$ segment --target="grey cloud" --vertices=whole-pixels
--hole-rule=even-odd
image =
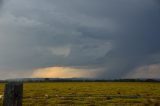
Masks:
[[[123,30],[119,33],[115,40],[115,46],[114,50],[102,58],[101,63],[102,63],[108,68],[108,72],[106,68],[106,70],[104,74],[100,74],[100,77],[117,78],[123,77],[133,70],[140,66],[152,64],[156,64],[160,62],[159,57],[160,49],[159,44],[160,36],[159,38],[160,33],[159,29],[160,25],[160,21],[159,20],[160,16],[159,11],[160,13],[160,9],[157,8],[157,6],[152,6],[150,7],[144,11],[137,11],[137,15],[131,13],[128,17],[127,15],[127,20],[123,20],[121,21],[125,29],[125,31]],[[156,55],[156,57],[154,56],[152,55]],[[124,19],[126,19],[125,16]]]
[[[0,68],[4,70],[10,69],[17,70],[17,74],[21,70],[29,70],[53,66],[76,66],[80,67],[87,66],[91,68],[97,67],[105,69],[96,77],[103,78],[122,78],[136,68],[148,64],[148,65],[152,64],[159,63],[159,59],[160,49],[159,45],[160,35],[159,29],[160,25],[160,8],[155,1],[145,0],[134,0],[130,1],[126,0],[116,1],[109,1],[103,0],[100,2],[97,0],[57,0],[26,0],[9,0],[3,4],[3,10],[1,10],[0,21]]]
[[[0,0],[0,9],[1,9],[3,2],[3,0]]]

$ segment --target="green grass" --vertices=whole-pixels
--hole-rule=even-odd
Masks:
[[[160,106],[160,83],[148,83],[128,82],[78,82],[56,82],[52,83],[25,83],[24,86],[24,91],[23,106]],[[0,94],[3,94],[4,84],[0,84]],[[46,96],[44,95],[48,95],[48,97]]]

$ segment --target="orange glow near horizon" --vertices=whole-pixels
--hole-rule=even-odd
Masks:
[[[84,69],[69,67],[47,67],[49,68],[44,68],[38,69],[33,71],[32,77],[41,78],[73,78],[78,77],[76,78],[81,77],[93,78],[96,74],[95,70],[88,69]]]

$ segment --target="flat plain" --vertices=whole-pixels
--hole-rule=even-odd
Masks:
[[[43,82],[39,83],[24,83],[23,98],[23,106],[160,106],[160,83],[148,82],[47,82]],[[0,95],[3,95],[4,87],[4,83],[0,83]],[[0,101],[0,105],[2,105],[2,98]]]

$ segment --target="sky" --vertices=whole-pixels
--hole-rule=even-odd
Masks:
[[[86,0],[0,0],[0,79],[17,78],[50,77],[55,78],[65,78],[78,77],[108,79],[131,78],[160,78],[160,4],[159,0]]]

